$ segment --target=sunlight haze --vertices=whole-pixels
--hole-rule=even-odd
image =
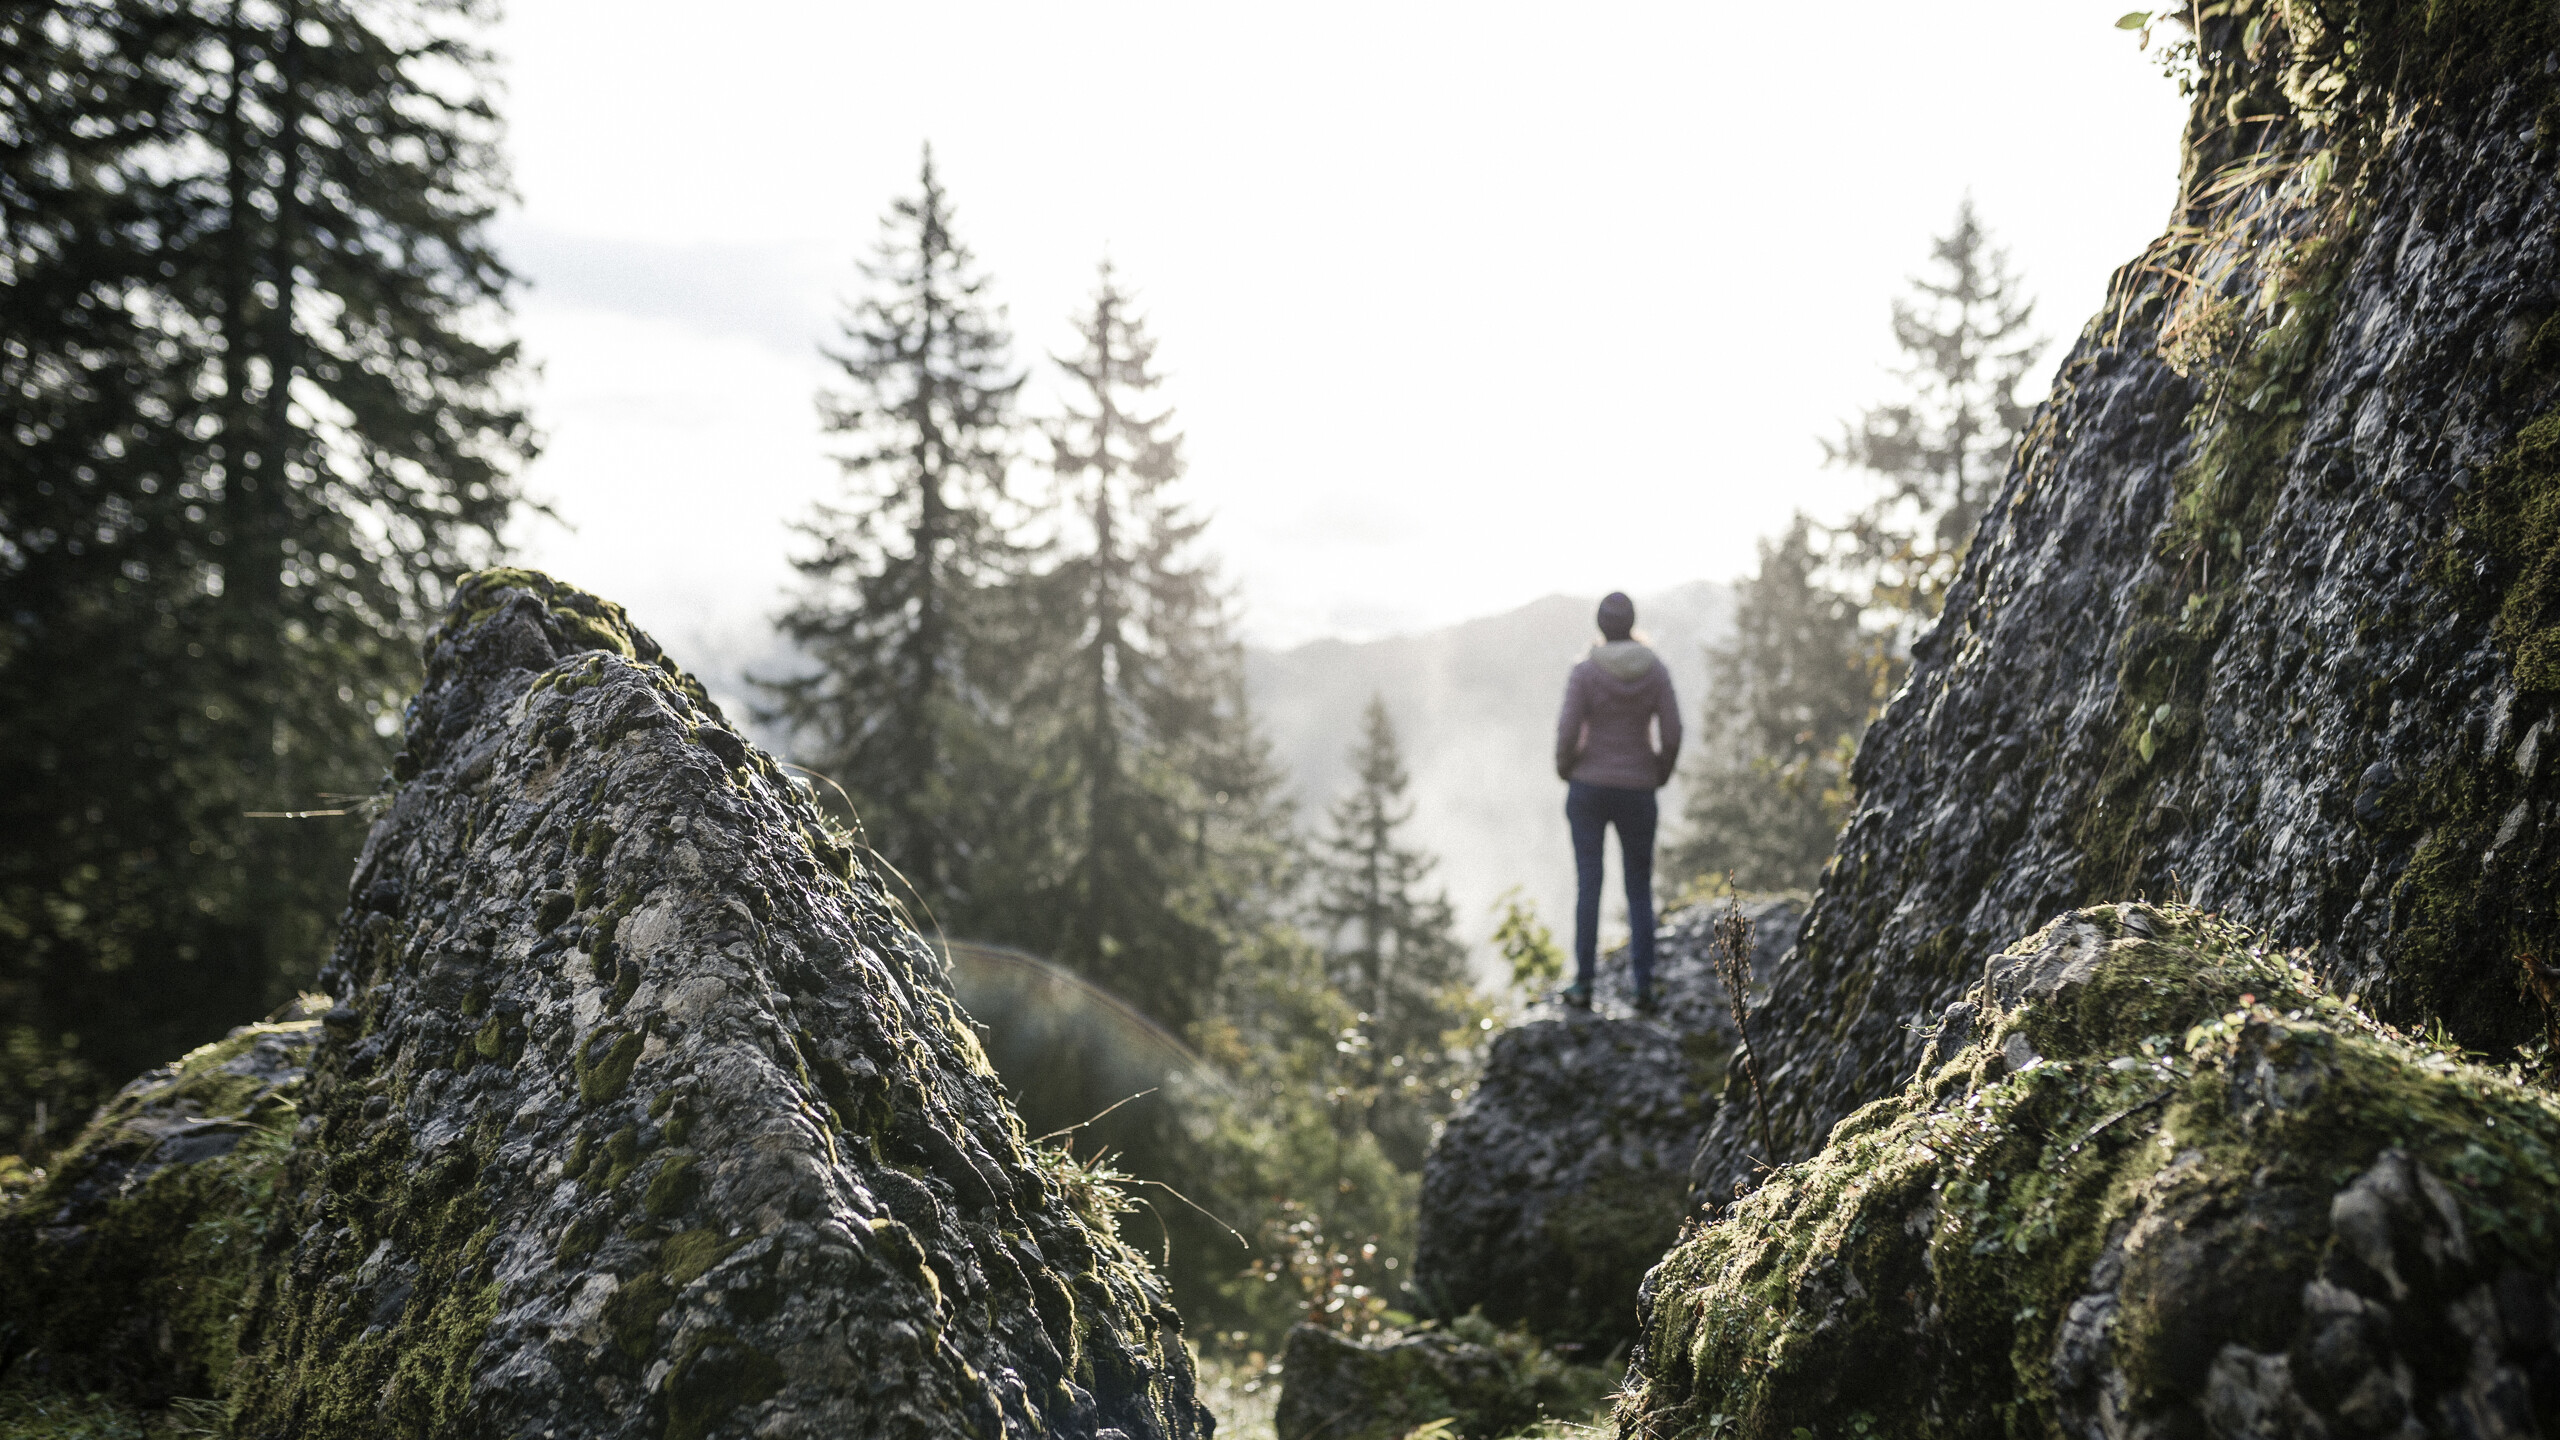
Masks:
[[[715,677],[757,659],[789,576],[790,523],[835,484],[810,399],[830,370],[818,354],[891,200],[913,190],[920,146],[931,141],[969,241],[1011,314],[1033,414],[1048,405],[1047,363],[1106,254],[1143,298],[1188,441],[1190,484],[1257,644],[1408,632],[1563,594],[1734,578],[1793,508],[1837,517],[1862,482],[1822,467],[1818,436],[1891,389],[1888,308],[1968,191],[2040,301],[2041,385],[2118,266],[2159,230],[2171,200],[2181,99],[2103,4],[2057,0],[1962,5],[1457,7],[742,4],[720,7],[517,0],[497,30],[520,207],[499,230],[507,255],[534,284],[518,306],[548,448],[529,479],[566,525],[528,518],[516,532],[533,561],[614,597]]]

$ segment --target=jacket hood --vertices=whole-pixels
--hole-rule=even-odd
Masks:
[[[1654,652],[1642,643],[1630,639],[1605,643],[1592,648],[1589,659],[1606,673],[1621,681],[1632,682],[1644,678],[1658,662]]]

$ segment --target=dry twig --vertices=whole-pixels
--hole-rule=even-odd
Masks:
[[[1739,1041],[1738,1055],[1752,1091],[1754,1111],[1762,1147],[1774,1155],[1756,1052],[1748,1031],[1749,1012],[1748,989],[1751,978],[1751,957],[1754,947],[1751,923],[1741,910],[1731,874],[1727,875],[1728,899],[1724,912],[1717,919],[1712,947],[1716,972],[1724,988]]]

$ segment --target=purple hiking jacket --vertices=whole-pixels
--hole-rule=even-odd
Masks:
[[[1683,738],[1672,682],[1666,668],[1648,647],[1629,639],[1596,646],[1570,673],[1557,731],[1556,758],[1558,774],[1567,780],[1601,786],[1650,790],[1668,782]],[[1651,731],[1651,722],[1659,721],[1660,746],[1657,751]]]

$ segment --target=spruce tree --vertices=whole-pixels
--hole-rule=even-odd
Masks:
[[[242,812],[348,808],[319,796],[372,791],[396,745],[399,700],[415,684],[415,642],[453,574],[493,554],[532,435],[508,391],[516,353],[487,323],[511,283],[482,234],[504,187],[482,56],[465,41],[459,11],[415,15],[337,0],[22,5],[0,18],[0,278],[11,297],[0,325],[0,403],[13,444],[0,536],[0,1137],[5,1146],[40,1097],[60,1116],[136,1070],[270,1007],[310,975],[324,950],[362,819],[257,820]]]
[[[1665,859],[1671,874],[1714,881],[1730,874],[1742,889],[1760,891],[1809,889],[1827,860],[1850,805],[1847,767],[1889,675],[1880,677],[1859,602],[1824,583],[1826,559],[1815,546],[1811,522],[1799,513],[1781,540],[1761,542],[1759,572],[1738,584],[1733,632],[1708,650],[1709,680],[1700,737],[1687,768],[1683,833]]]
[[[1825,446],[1829,463],[1866,471],[1878,480],[1877,497],[1823,546],[1801,515],[1779,543],[1762,545],[1759,575],[1741,584],[1735,635],[1712,651],[1704,730],[1690,767],[1683,835],[1668,857],[1676,872],[1710,881],[1730,874],[1746,889],[1800,889],[1813,885],[1852,803],[1847,771],[1864,728],[1907,668],[1906,646],[1936,615],[2031,412],[2017,390],[2042,343],[2029,333],[2033,305],[1967,199],[1949,232],[1932,241],[1933,275],[1912,280],[1913,295],[1893,305],[1893,327],[1909,392],[1899,400],[1869,408]]]
[[[1869,408],[1825,446],[1830,463],[1870,472],[1881,482],[1881,495],[1846,528],[1853,547],[1848,562],[1871,578],[1875,603],[1906,629],[1933,619],[2032,410],[2017,392],[2042,343],[2028,331],[2034,306],[1967,199],[1961,203],[1950,231],[1932,241],[1933,274],[1911,280],[1912,297],[1893,303],[1893,329],[1910,393],[1898,400]]]
[[[1406,1169],[1419,1167],[1435,1121],[1447,1113],[1462,1061],[1448,1037],[1474,1020],[1479,1010],[1467,986],[1465,955],[1445,893],[1423,890],[1437,860],[1402,841],[1401,832],[1414,813],[1394,727],[1381,697],[1374,696],[1364,715],[1362,737],[1350,752],[1355,785],[1331,810],[1329,831],[1319,843],[1313,925],[1327,945],[1329,978],[1357,1013],[1356,1028],[1343,1036],[1349,1099],[1388,1155]]]
[[[818,397],[823,428],[851,442],[837,458],[851,493],[798,527],[816,549],[794,563],[808,583],[780,626],[815,669],[764,687],[806,756],[850,795],[864,840],[936,909],[964,905],[980,840],[996,831],[1009,786],[998,726],[1018,655],[1006,647],[1015,627],[1007,610],[1023,556],[1011,537],[1007,492],[1020,373],[1011,369],[1005,316],[962,240],[927,146],[916,196],[894,201],[873,259],[861,267],[871,286],[840,327],[844,347],[827,351],[847,383]]]
[[[1196,552],[1204,523],[1173,492],[1185,469],[1170,410],[1156,401],[1155,342],[1106,263],[1089,310],[1075,322],[1081,348],[1059,361],[1070,393],[1047,432],[1065,531],[1051,568],[1029,587],[1039,643],[1016,701],[1014,732],[1038,768],[1019,822],[1008,833],[1039,848],[1005,883],[988,883],[966,908],[977,928],[1021,938],[1179,1029],[1200,1016],[1217,984],[1221,948],[1213,904],[1225,847],[1213,835],[1219,810],[1243,798],[1220,783],[1219,765],[1236,752],[1238,655],[1210,563]]]
[[[1106,264],[1059,367],[1064,397],[1044,428],[1053,489],[1040,570],[1008,585],[1021,663],[1003,708],[1004,734],[1016,760],[1011,805],[983,837],[974,889],[945,916],[952,931],[1013,942],[1063,962],[1199,1047],[1220,1073],[1214,1085],[1171,1074],[1158,1092],[1136,1098],[1066,1064],[1052,1067],[1020,1102],[1037,1129],[1074,1124],[1127,1100],[1072,1137],[1080,1153],[1111,1152],[1157,1208],[1173,1292],[1187,1314],[1226,1317],[1241,1258],[1224,1226],[1154,1187],[1163,1184],[1251,1234],[1270,1197],[1302,1181],[1282,1153],[1330,1118],[1302,1072],[1274,1073],[1275,1062],[1301,1057],[1310,1013],[1331,1018],[1340,1007],[1274,904],[1289,881],[1290,820],[1272,763],[1246,703],[1241,649],[1213,564],[1200,548],[1205,521],[1182,501],[1182,438],[1162,392],[1156,344],[1128,290]],[[1372,1146],[1354,1146],[1340,1181],[1386,1170]],[[1343,1204],[1358,1224],[1393,1202],[1389,1186]]]

